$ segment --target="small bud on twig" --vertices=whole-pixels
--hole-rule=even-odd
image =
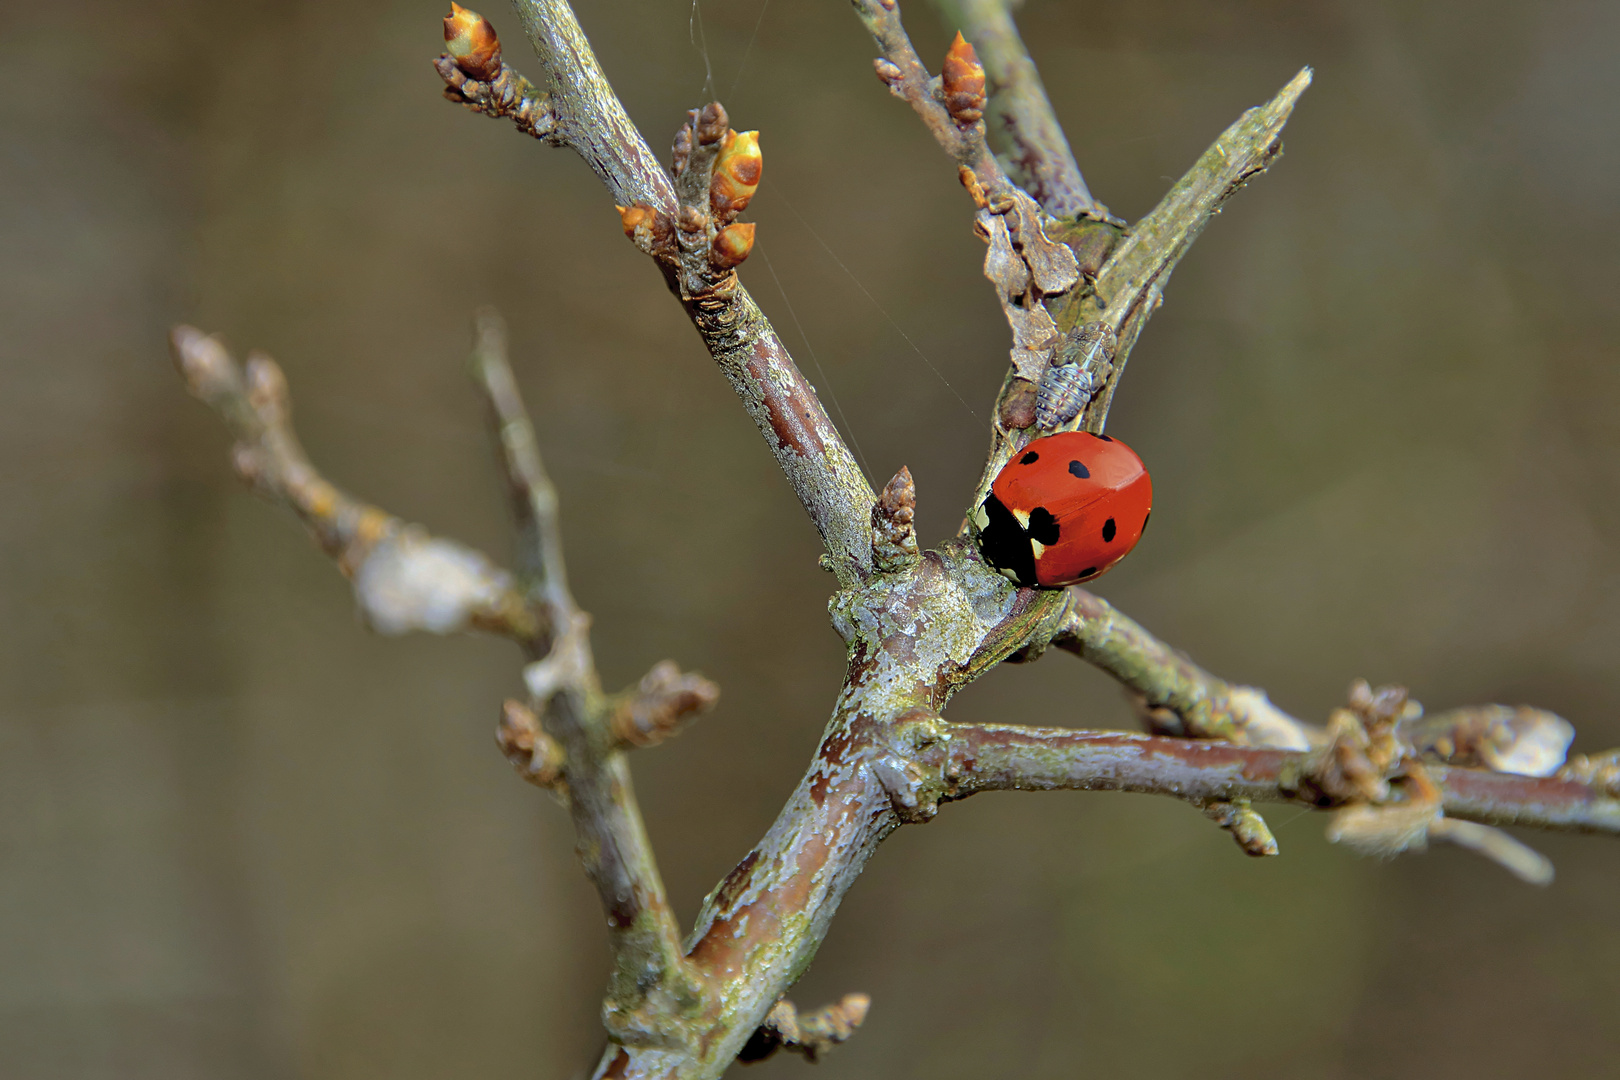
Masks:
[[[613,736],[623,746],[648,747],[661,742],[676,732],[687,719],[712,708],[719,698],[720,689],[715,683],[697,674],[683,674],[674,662],[666,660],[658,663],[642,679],[637,687],[612,714],[609,723]]]
[[[808,1061],[814,1062],[831,1047],[848,1040],[865,1020],[872,1000],[865,993],[847,994],[838,1002],[801,1016],[792,1002],[784,999],[777,1003],[738,1054],[738,1061],[749,1063],[765,1059],[781,1048],[803,1054]]]
[[[1238,845],[1245,853],[1253,857],[1277,856],[1279,850],[1276,840],[1262,817],[1244,800],[1210,802],[1203,807],[1204,814],[1222,828],[1230,832]]]
[[[985,89],[985,72],[972,45],[958,32],[946,55],[942,68],[941,80],[945,106],[958,125],[968,126],[981,121],[986,102]]]
[[[745,223],[738,222],[728,226],[716,235],[710,256],[710,264],[720,270],[729,270],[741,264],[750,254],[755,238],[755,224],[751,222]]]
[[[447,52],[462,72],[481,82],[492,82],[501,72],[501,48],[493,26],[483,15],[451,2],[451,14],[444,18],[444,36]]]
[[[671,253],[674,248],[671,239],[674,225],[667,215],[641,203],[628,207],[616,206],[625,235],[647,254],[657,255]]]
[[[698,145],[708,145],[719,142],[727,134],[729,122],[728,113],[718,101],[704,105],[695,118],[694,131]]]
[[[711,182],[710,201],[715,213],[723,218],[737,214],[746,208],[757,190],[762,174],[762,158],[758,143],[759,133],[755,131],[741,132],[730,131],[725,137],[715,162],[714,174]]]
[[[678,131],[673,142],[672,151],[672,176],[679,177],[684,173],[693,147],[693,123],[696,111],[692,111],[688,120]]]
[[[871,512],[874,563],[880,571],[893,572],[909,568],[919,561],[918,547],[914,526],[915,504],[915,485],[908,468],[903,466],[884,488]]]
[[[565,756],[562,747],[542,729],[535,713],[520,702],[508,699],[503,704],[496,734],[497,745],[525,779],[541,787],[554,788],[562,779]]]

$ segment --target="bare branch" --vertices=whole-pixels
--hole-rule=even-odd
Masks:
[[[1071,587],[1049,642],[1103,669],[1136,695],[1149,729],[1159,734],[1226,740],[1237,744],[1302,750],[1325,741],[1322,733],[1275,708],[1260,689],[1230,684],[1203,670],[1181,653],[1168,646],[1103,599],[1078,587]]]
[[[1320,795],[1300,780],[1315,767],[1311,753],[1239,746],[1224,742],[1180,739],[1125,733],[998,725],[957,725],[951,725],[948,770],[954,771],[952,798],[990,790],[1112,790],[1167,795],[1185,799],[1288,803],[1321,808]],[[1427,772],[1441,792],[1441,808],[1446,817],[1492,825],[1515,825],[1554,830],[1620,835],[1620,800],[1588,785],[1560,778],[1539,778],[1431,765]]]
[[[1083,429],[1100,435],[1130,352],[1143,327],[1160,304],[1169,275],[1208,222],[1249,179],[1265,170],[1281,150],[1280,135],[1298,98],[1311,83],[1312,71],[1305,67],[1267,104],[1247,111],[1219,137],[1149,215],[1135,223],[1112,251],[1098,275],[1093,293],[1082,301],[1073,325],[1100,320],[1115,328],[1119,338],[1114,371],[1085,412]]]
[[[1083,284],[1062,296],[1042,299],[1038,306],[1027,297],[1009,302],[1008,282],[993,272],[992,260],[987,258],[985,274],[996,282],[1014,332],[1013,371],[1008,374],[998,399],[992,448],[971,506],[979,505],[997,473],[1029,440],[1046,432],[1031,427],[1035,417],[1033,378],[1043,364],[1025,353],[1039,347],[1039,335],[1046,328],[1026,325],[1031,319],[1049,318],[1053,337],[1095,323],[1107,324],[1118,334],[1112,370],[1071,426],[1100,434],[1131,351],[1148,319],[1160,304],[1169,275],[1207,223],[1246,181],[1264,170],[1281,150],[1280,135],[1298,98],[1310,83],[1311,73],[1307,67],[1265,105],[1249,110],[1223,133],[1149,215],[1125,231],[1103,221],[1079,221],[1047,228],[1074,252]]]
[[[918,55],[904,27],[898,2],[894,0],[853,0],[856,11],[882,53],[874,65],[878,76],[895,96],[907,102],[915,110],[943,150],[964,170],[962,179],[977,203],[1003,206],[1011,196],[1013,186],[987,145],[982,113],[975,109],[953,115],[943,99],[944,92]],[[977,72],[982,110],[983,69]],[[978,63],[969,44],[965,54],[976,67]]]
[[[753,299],[729,271],[744,258],[753,227],[714,228],[712,221],[692,222],[704,238],[700,254],[706,266],[721,271],[716,278],[679,273],[671,231],[680,212],[674,185],[631,121],[601,71],[592,50],[566,0],[514,0],[517,11],[545,69],[552,126],[546,129],[546,141],[571,147],[593,168],[622,212],[626,231],[655,256],[671,287],[681,299],[704,342],[763,435],[822,538],[833,570],[843,585],[861,580],[871,572],[870,512],[875,496],[812,388]],[[477,75],[455,66],[463,79]]]
[[[987,138],[1012,180],[1024,189],[1054,218],[1088,217],[1111,221],[1113,215],[1090,194],[1034,63],[1029,56],[1011,16],[1012,4],[1005,0],[942,0],[940,7],[948,25],[954,24],[977,49],[988,77],[989,102],[986,111]]]
[[[554,629],[547,651],[524,670],[531,698],[527,710],[505,709],[496,741],[530,780],[565,793],[579,840],[579,855],[606,911],[616,967],[604,1008],[604,1021],[614,1037],[633,1045],[682,1045],[686,1038],[686,1022],[702,1001],[702,990],[681,953],[678,932],[635,798],[629,771],[621,750],[624,738],[599,687],[589,640],[589,619],[576,605],[567,586],[555,492],[541,460],[533,428],[509,367],[503,323],[494,312],[485,310],[476,319],[472,369],[491,406],[492,425],[501,448],[530,596]],[[543,733],[528,721],[540,717]]]
[[[267,355],[251,354],[245,368],[239,367],[219,341],[190,326],[176,326],[171,335],[172,350],[190,391],[219,413],[236,440],[231,459],[238,474],[266,498],[289,507],[303,521],[320,547],[352,581],[357,604],[366,622],[380,633],[397,634],[415,630],[443,633],[474,629],[505,635],[527,645],[545,633],[544,621],[532,610],[510,576],[482,554],[454,541],[433,537],[374,506],[358,501],[326,481],[308,460],[292,428],[290,397],[283,372]]]
[[[472,371],[491,408],[491,420],[502,454],[502,462],[518,537],[518,566],[534,602],[547,608],[556,625],[568,625],[579,613],[568,588],[558,515],[557,494],[540,458],[535,432],[521,399],[508,361],[505,323],[496,311],[485,307],[475,315]]]

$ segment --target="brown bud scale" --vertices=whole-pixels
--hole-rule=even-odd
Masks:
[[[729,118],[723,106],[718,102],[711,102],[703,107],[696,117],[695,132],[698,144],[709,145],[718,142],[725,136],[728,130]]]
[[[674,176],[678,177],[685,172],[693,146],[693,126],[691,118],[677,131],[672,150],[672,172]]]

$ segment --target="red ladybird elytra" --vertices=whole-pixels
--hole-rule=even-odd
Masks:
[[[1036,439],[1002,469],[993,482],[989,495],[973,515],[980,532],[979,543],[986,562],[1020,586],[1054,587],[1091,580],[1107,571],[1137,545],[1151,512],[1152,494],[1151,478],[1136,453],[1117,440],[1084,432],[1067,432]]]

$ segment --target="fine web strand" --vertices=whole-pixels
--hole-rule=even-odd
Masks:
[[[699,0],[692,0],[691,13],[689,17],[689,34],[693,47],[701,53],[704,63],[706,75],[702,96],[711,101],[714,90],[714,81],[710,55],[708,50]]]
[[[932,361],[922,351],[898,323],[799,212],[777,187],[774,192],[775,196],[799,221],[829,256],[882,315],[935,376],[951,393],[974,420],[982,424],[984,420],[963,397]]]
[[[742,55],[737,74],[727,94],[728,99],[733,97],[744,73],[751,50],[758,36],[771,0],[764,0],[761,7],[755,26]]]
[[[833,386],[808,338],[792,304],[764,249],[757,249],[776,285],[791,318],[820,377],[822,383],[845,431],[869,484],[873,483],[870,470],[853,428],[842,409]]]

